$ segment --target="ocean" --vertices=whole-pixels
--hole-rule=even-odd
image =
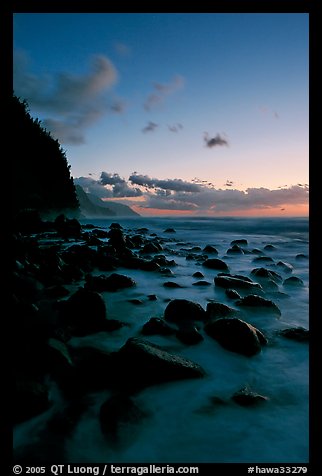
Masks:
[[[130,337],[138,336],[202,365],[207,375],[203,379],[179,381],[149,387],[136,394],[133,400],[149,414],[133,433],[131,429],[123,444],[111,448],[101,431],[98,416],[100,406],[109,395],[108,391],[92,394],[90,405],[66,440],[65,449],[66,462],[73,463],[249,463],[306,463],[309,459],[309,345],[288,339],[278,334],[281,329],[300,326],[309,329],[309,224],[307,218],[143,218],[116,218],[111,219],[94,219],[81,221],[107,229],[113,221],[119,223],[128,234],[135,234],[137,229],[148,228],[145,237],[152,239],[155,234],[162,239],[163,253],[167,259],[174,259],[177,265],[171,269],[175,275],[168,277],[160,273],[118,268],[117,272],[131,277],[138,283],[135,287],[113,293],[102,292],[107,308],[107,317],[124,321],[129,325],[110,333],[101,333],[72,339],[69,344],[75,347],[91,345],[109,351],[118,350]],[[270,313],[244,309],[242,318],[262,331],[269,341],[258,355],[247,357],[226,350],[200,329],[204,340],[195,345],[185,345],[174,336],[144,336],[140,335],[143,324],[153,317],[162,317],[169,299],[189,299],[206,308],[208,302],[214,300],[234,307],[234,302],[227,297],[224,289],[213,284],[218,271],[203,267],[197,259],[187,259],[187,253],[198,254],[207,245],[213,245],[218,251],[218,257],[229,265],[230,273],[252,277],[251,271],[258,266],[277,271],[285,279],[294,275],[302,280],[303,286],[285,286],[280,282],[277,289],[266,289],[265,297],[274,301],[282,312],[279,318]],[[47,419],[64,403],[54,382],[52,388],[54,408],[39,416],[16,426],[14,430],[14,445],[16,449],[39,438]],[[240,406],[231,399],[232,395],[245,386],[269,398],[263,404],[248,407]],[[256,250],[271,258],[270,262],[257,263],[253,261],[260,253],[226,254],[235,239],[247,239],[245,250]],[[193,286],[196,279],[191,275],[200,270],[211,286]],[[162,285],[166,281],[174,281],[183,287],[167,288]],[[142,300],[141,305],[135,305],[128,300]],[[158,298],[153,301],[147,299],[152,293]],[[164,232],[168,228],[173,228],[175,233]],[[99,271],[93,274],[112,274]],[[281,261],[288,266],[276,265]]]

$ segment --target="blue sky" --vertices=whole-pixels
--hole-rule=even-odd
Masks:
[[[308,116],[309,78],[308,50],[309,14],[246,14],[186,14],[182,13],[120,14],[52,14],[19,13],[14,15],[14,89],[16,94],[28,100],[31,114],[41,119],[44,125],[61,143],[66,153],[74,179],[80,178],[83,186],[104,198],[125,199],[131,204],[143,207],[145,212],[172,210],[176,212],[213,213],[260,214],[301,213],[307,210],[309,165],[308,144],[309,121]],[[199,190],[189,191],[189,183],[198,184]]]

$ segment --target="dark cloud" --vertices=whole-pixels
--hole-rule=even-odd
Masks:
[[[144,108],[146,111],[150,111],[164,102],[167,97],[183,87],[184,85],[184,77],[177,75],[167,84],[155,83],[153,84],[154,91],[149,95],[144,103]]]
[[[229,180],[227,180],[225,184],[225,186],[231,187],[232,186],[234,182]]]
[[[102,171],[100,177],[100,183],[103,185],[109,185],[122,184],[127,182],[116,173],[112,174]]]
[[[79,75],[74,75],[64,72],[57,74],[37,76],[29,72],[29,63],[27,55],[21,51],[16,51],[14,55],[14,70],[13,81],[15,94],[27,100],[31,109],[41,113],[44,117],[43,124],[49,131],[63,143],[80,144],[85,142],[85,130],[96,122],[104,115],[110,111],[115,112],[122,112],[124,105],[120,100],[115,101],[112,96],[111,91],[118,80],[118,73],[112,62],[106,57],[102,55],[92,56],[90,72]]]
[[[172,125],[168,125],[168,127],[169,131],[177,133],[178,132],[182,129],[183,129],[183,127],[181,123],[179,123]]]
[[[199,192],[201,189],[200,185],[178,179],[168,179],[162,180],[150,177],[146,175],[133,174],[129,177],[129,181],[133,184],[145,187],[149,189],[154,189],[159,188],[159,189],[175,191],[180,192],[180,191],[189,192]]]
[[[204,140],[206,144],[207,147],[210,148],[218,146],[228,146],[228,141],[219,134],[218,134],[214,137],[210,138],[207,132],[206,132],[204,136]]]
[[[153,122],[149,121],[147,125],[148,126],[145,126],[142,130],[143,133],[152,132],[158,127],[158,124],[157,124]]]
[[[142,191],[138,188],[133,187],[129,187],[128,182],[124,179],[120,177],[118,173],[112,174],[103,171],[100,176],[100,180],[95,180],[91,178],[85,177],[81,177],[74,179],[75,183],[81,185],[87,193],[91,193],[101,198],[107,198],[138,197],[143,195]]]

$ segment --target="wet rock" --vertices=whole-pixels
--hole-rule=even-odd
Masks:
[[[214,254],[218,255],[218,252],[216,248],[211,245],[206,245],[203,250],[203,252],[207,253],[208,254]]]
[[[230,317],[239,313],[239,311],[232,308],[222,303],[213,301],[207,304],[206,312],[207,316],[207,319],[211,320],[230,316]]]
[[[191,285],[202,287],[211,286],[211,283],[207,281],[203,280],[195,282]]]
[[[120,223],[114,222],[108,227],[111,229],[115,229],[115,228],[117,229],[121,229],[122,231],[123,227],[119,224]]]
[[[127,248],[126,241],[126,239],[123,232],[121,228],[112,227],[108,233],[109,241],[110,246],[114,248],[117,251],[122,251]]]
[[[274,245],[270,244],[268,244],[264,246],[264,250],[267,251],[273,251],[277,249]]]
[[[229,255],[234,254],[244,254],[244,253],[243,249],[239,246],[240,245],[234,244],[232,247],[227,250],[227,254]]]
[[[16,381],[13,405],[13,413],[12,413],[15,423],[20,423],[38,415],[48,410],[51,405],[47,386],[43,382],[25,379],[24,379]]]
[[[173,276],[175,275],[173,271],[171,269],[167,268],[162,268],[158,271],[163,275],[166,276],[170,277],[168,276]]]
[[[58,235],[66,239],[67,238],[80,238],[81,236],[81,226],[77,219],[74,218],[70,219],[66,218],[65,215],[61,214],[55,219],[54,224],[55,227]]]
[[[219,259],[215,258],[210,258],[208,259],[207,259],[201,264],[205,267],[211,269],[228,271],[229,269],[226,263],[223,261]]]
[[[167,321],[179,323],[185,321],[202,320],[206,320],[206,312],[200,304],[184,299],[175,299],[170,301],[166,308],[164,312],[164,317]]]
[[[221,346],[230,351],[238,353],[247,356],[252,356],[260,352],[262,348],[267,342],[265,336],[256,328],[242,320],[234,318],[222,318],[208,322],[205,326],[205,332],[211,337],[218,341]]]
[[[156,261],[152,260],[141,260],[139,264],[139,269],[141,269],[143,271],[152,271],[150,272],[156,271],[160,271],[160,266]]]
[[[297,341],[298,342],[308,342],[309,340],[309,330],[306,329],[302,327],[294,327],[292,328],[287,328],[280,331],[279,332],[280,335],[286,338]]]
[[[99,417],[101,429],[104,434],[109,440],[111,445],[119,445],[123,446],[131,441],[134,437],[133,431],[136,432],[138,424],[145,418],[147,417],[147,413],[140,408],[134,401],[132,398],[125,394],[117,394],[108,398],[102,405],[100,409]]]
[[[240,299],[241,297],[239,293],[235,290],[233,289],[229,289],[229,288],[225,290],[225,292],[226,296],[230,299]]]
[[[111,292],[115,292],[119,290],[135,286],[136,285],[135,281],[131,278],[127,276],[116,273],[114,273],[107,277],[103,275],[99,276],[87,276],[85,287],[90,290],[100,292],[108,291]]]
[[[168,282],[163,283],[163,286],[169,288],[181,288],[184,287],[175,282],[170,281],[166,281]]]
[[[244,279],[237,278],[232,276],[227,276],[221,275],[215,277],[214,280],[215,285],[221,287],[228,289],[236,289],[234,288],[241,289],[252,290],[252,292],[258,292],[262,291],[262,288],[260,284],[244,280]]]
[[[204,278],[204,277],[203,273],[202,273],[198,271],[196,272],[195,272],[192,276],[196,278]]]
[[[283,286],[288,286],[293,287],[291,286],[298,287],[304,286],[304,282],[299,278],[295,276],[293,276],[288,278],[283,281]]]
[[[251,406],[268,401],[268,397],[264,396],[252,391],[247,387],[245,387],[235,393],[231,398],[239,405],[244,406]]]
[[[257,278],[265,279],[269,279],[275,282],[276,283],[281,283],[283,279],[277,272],[270,270],[266,268],[261,267],[259,268],[254,268],[251,272],[251,274]]]
[[[81,288],[66,301],[61,303],[61,323],[66,326],[71,326],[73,334],[81,336],[102,331],[106,329],[106,310],[105,303],[102,297],[99,293],[88,289]]]
[[[287,273],[292,273],[293,271],[293,266],[290,264],[286,262],[280,261],[278,261],[276,265],[279,268],[284,272]]]
[[[305,254],[301,253],[299,255],[298,253],[295,257],[295,259],[301,261],[301,260],[305,261],[309,259],[309,256]]]
[[[173,228],[166,228],[168,229],[164,230],[164,233],[176,233],[175,229]]]
[[[259,249],[255,248],[251,250],[251,253],[254,254],[258,255],[262,255],[265,253]]]
[[[239,306],[248,307],[255,307],[264,308],[271,311],[280,316],[281,312],[276,304],[272,301],[257,295],[253,295],[251,294],[242,298],[238,301],[235,303]]]
[[[143,248],[140,252],[140,253],[145,254],[153,254],[158,253],[163,250],[161,245],[154,242],[150,242],[150,243],[145,244]]]
[[[205,373],[201,366],[189,360],[177,355],[170,353],[161,347],[144,340],[136,338],[130,338],[122,348],[116,353],[116,364],[120,378],[120,384],[133,388],[176,380],[204,377]]]
[[[140,305],[144,304],[142,300],[138,299],[132,299],[128,300],[128,302],[134,305]]]
[[[174,334],[175,330],[168,324],[162,319],[154,317],[153,316],[150,320],[143,325],[141,332],[144,335],[162,335],[166,336]]]
[[[147,296],[149,301],[155,301],[157,300],[157,296],[154,294],[149,295]]]
[[[247,239],[236,239],[232,241],[231,240],[231,245],[240,245],[247,246],[248,244],[248,243]]]
[[[204,340],[203,336],[201,334],[197,328],[191,324],[189,325],[181,326],[179,330],[176,332],[176,336],[178,340],[187,345],[194,345]]]

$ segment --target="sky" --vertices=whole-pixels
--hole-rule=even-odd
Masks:
[[[116,200],[129,205],[141,215],[159,215],[184,214],[226,216],[307,216],[309,211],[309,15],[304,13],[17,13],[13,17],[13,85],[15,94],[28,101],[30,112],[60,143],[65,152],[75,182],[104,200]]]

